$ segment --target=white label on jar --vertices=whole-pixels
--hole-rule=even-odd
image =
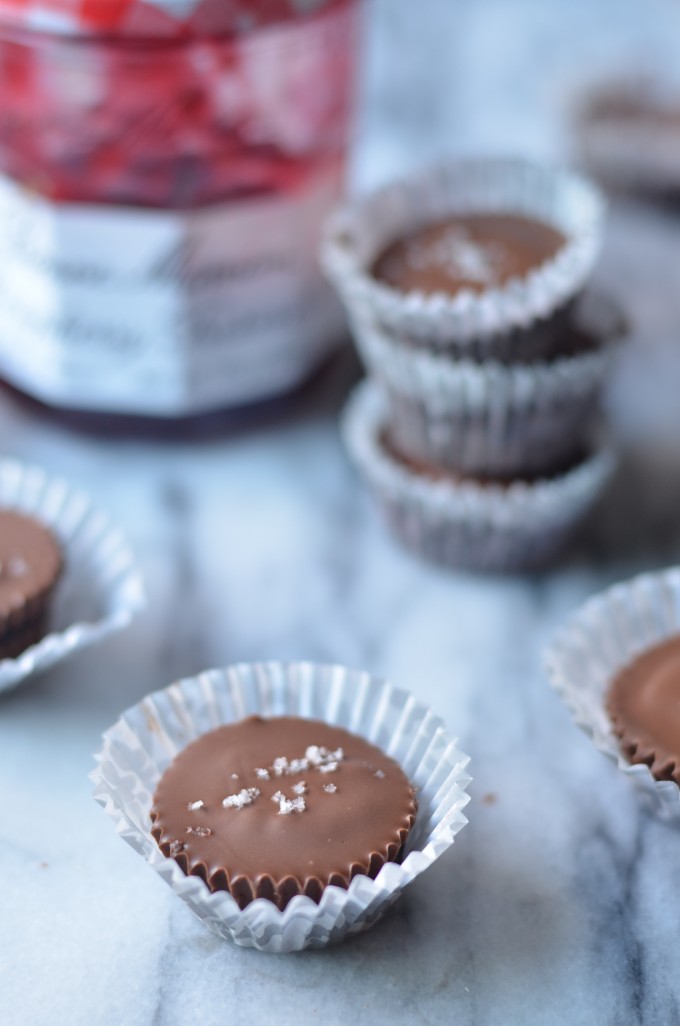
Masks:
[[[320,224],[339,192],[339,173],[336,169],[318,174],[294,195],[224,204],[189,213],[50,203],[0,176],[0,376],[44,401],[75,408],[172,416],[237,405],[280,393],[305,380],[341,335],[340,309],[320,273],[317,258]]]

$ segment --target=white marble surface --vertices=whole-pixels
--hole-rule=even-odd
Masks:
[[[150,609],[129,631],[15,691],[0,703],[0,1019],[11,1026],[264,1026],[414,1024],[660,1026],[680,1022],[678,951],[680,835],[642,812],[628,782],[578,733],[540,672],[541,651],[566,614],[594,590],[639,569],[680,561],[680,429],[677,262],[680,216],[632,207],[615,211],[602,275],[627,299],[638,326],[611,388],[615,424],[631,451],[619,480],[571,555],[548,576],[504,579],[447,574],[417,563],[392,543],[340,450],[335,417],[354,368],[341,361],[293,409],[252,429],[189,444],[100,440],[71,432],[3,393],[0,399],[0,448],[41,463],[89,490],[126,525],[148,581]],[[121,709],[180,675],[230,661],[280,657],[337,660],[388,676],[433,706],[474,759],[470,821],[452,849],[372,932],[335,950],[283,958],[239,950],[206,932],[136,855],[120,842],[90,795],[91,754]],[[678,14],[666,3],[608,2],[531,3],[382,0],[375,5],[358,177],[367,182],[461,144],[560,153],[565,143],[553,120],[586,58],[594,59],[606,34],[611,60],[654,38],[657,54],[667,53]]]

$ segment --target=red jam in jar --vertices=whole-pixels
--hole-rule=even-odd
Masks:
[[[257,400],[283,392],[308,377],[340,335],[339,309],[320,275],[317,258],[320,224],[341,190],[350,117],[358,8],[355,0],[51,0],[0,0],[0,375],[24,391],[57,406],[123,413],[180,416]]]

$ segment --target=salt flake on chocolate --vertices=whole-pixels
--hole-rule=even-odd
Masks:
[[[8,569],[11,576],[16,577],[24,577],[28,572],[29,567],[27,563],[21,556],[12,556],[8,562]]]
[[[186,828],[186,833],[192,835],[200,837],[206,837],[211,836],[212,832],[211,828],[204,826],[190,826]]]
[[[317,768],[322,772],[334,772],[338,769],[338,764],[344,760],[344,753],[342,748],[332,751],[323,746],[309,746],[306,751],[305,756],[311,766]]]
[[[198,800],[193,802],[189,802],[187,806],[188,810],[192,812],[196,811],[204,807],[204,803],[203,800]]]
[[[306,750],[305,756],[309,763],[315,766],[319,765],[323,759],[322,752],[326,750],[316,746],[309,746]]]
[[[337,770],[338,764],[345,757],[341,747],[334,752],[322,746],[308,746],[304,757],[291,759],[281,756],[274,759],[269,770],[256,769],[255,773],[263,779],[270,779],[263,774],[268,773],[278,778],[282,776],[293,776],[307,771],[311,768],[319,769],[325,772],[333,772]]]
[[[259,767],[255,769],[255,774],[259,779],[266,780],[270,780],[270,775],[269,771],[265,768]]]
[[[332,794],[336,793],[338,789],[336,785],[332,783],[327,784],[323,785],[323,790],[327,793]]]
[[[383,770],[379,769],[375,771],[375,777],[379,779],[383,779],[385,778],[385,774]]]
[[[254,803],[261,793],[259,789],[255,787],[243,788],[239,793],[228,796],[223,800],[222,805],[226,808],[231,807],[241,809]]]
[[[308,789],[305,781],[301,781],[293,785],[292,791],[297,795],[302,795],[306,794]]]
[[[281,791],[277,791],[272,797],[272,801],[277,802],[279,806],[278,815],[288,815],[294,813],[303,813],[306,809],[306,803],[304,798],[300,796],[293,799],[288,799]]]
[[[292,813],[303,813],[306,809],[306,803],[303,797],[297,797],[291,800],[284,798],[279,804],[279,815],[288,815]]]
[[[287,772],[289,764],[288,760],[285,756],[274,758],[271,769],[276,777],[279,777]]]
[[[169,852],[170,856],[174,857],[183,852],[185,848],[184,843],[176,839],[171,841],[169,847]]]

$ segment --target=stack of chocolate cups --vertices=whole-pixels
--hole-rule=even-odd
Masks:
[[[323,261],[345,304],[352,331],[370,376],[350,399],[342,429],[351,456],[383,506],[396,533],[419,554],[446,565],[479,570],[520,570],[542,565],[558,553],[599,496],[613,468],[613,454],[595,435],[602,389],[614,344],[623,327],[614,305],[585,291],[600,251],[604,210],[598,189],[579,176],[521,160],[481,159],[454,161],[354,201],[335,214],[326,231]]]

